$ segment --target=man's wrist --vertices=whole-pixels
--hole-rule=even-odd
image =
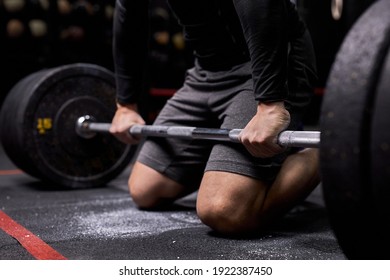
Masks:
[[[116,104],[118,109],[121,108],[126,108],[128,109],[137,111],[138,110],[138,106],[137,103],[123,103],[117,100]]]
[[[285,109],[285,106],[284,101],[277,101],[273,102],[259,102],[257,107],[258,111],[270,110],[274,109],[279,108]]]

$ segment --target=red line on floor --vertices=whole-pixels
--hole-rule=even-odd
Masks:
[[[14,170],[0,170],[0,176],[3,175],[15,175],[22,174],[23,172],[22,170],[16,169]]]
[[[1,229],[14,238],[35,258],[39,260],[66,260],[66,258],[59,253],[38,237],[28,230],[19,224],[6,214],[2,211],[0,211],[0,229]]]

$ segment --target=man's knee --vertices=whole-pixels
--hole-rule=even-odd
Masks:
[[[134,166],[128,181],[128,185],[131,197],[138,207],[145,209],[155,208],[166,202],[175,200],[183,191],[183,187],[179,184],[151,168],[143,164],[137,162]]]
[[[144,209],[148,209],[156,207],[159,203],[160,199],[157,194],[157,193],[147,180],[140,180],[138,176],[132,174],[129,179],[128,184],[130,195],[133,200],[137,206]]]
[[[202,222],[214,230],[223,234],[232,235],[250,233],[255,230],[260,228],[260,219],[258,215],[249,209],[245,207],[241,207],[235,203],[233,204],[229,201],[213,201],[211,200],[206,203],[198,202],[197,207],[197,212],[199,217]]]
[[[224,173],[225,174],[213,174],[204,180],[199,191],[197,203],[197,213],[202,222],[218,232],[232,235],[250,233],[261,228],[261,209],[263,201],[263,191],[258,191],[264,187],[258,185],[254,186],[254,180],[237,175]]]

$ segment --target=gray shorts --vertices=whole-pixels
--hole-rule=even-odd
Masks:
[[[187,71],[185,83],[166,104],[155,121],[154,125],[184,126],[231,129],[236,128],[244,128],[255,114],[258,102],[254,98],[250,62],[237,66],[228,71],[213,72],[202,69],[198,66]],[[292,150],[271,158],[264,159],[252,157],[244,146],[238,143],[220,142],[215,142],[207,140],[189,140],[169,138],[155,138],[149,137],[144,143],[137,160],[185,186],[192,187],[198,187],[205,171],[222,171],[244,175],[270,182],[275,178],[283,161]],[[289,129],[298,130],[301,122],[301,115],[290,109],[292,120]]]

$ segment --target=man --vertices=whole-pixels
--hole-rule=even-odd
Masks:
[[[204,223],[220,233],[231,235],[257,232],[281,215],[307,196],[318,183],[318,156],[315,150],[309,149],[298,151],[283,148],[276,143],[277,134],[286,129],[299,130],[304,109],[310,101],[315,71],[314,56],[308,33],[299,18],[293,4],[286,0],[168,0],[169,5],[183,27],[187,45],[194,49],[195,67],[187,71],[184,86],[167,102],[154,124],[165,125],[225,128],[245,128],[239,137],[242,144],[222,143],[194,140],[151,138],[146,141],[130,175],[129,186],[131,197],[140,208],[149,209],[163,206],[199,188],[197,199],[197,214]],[[114,57],[116,70],[118,107],[110,131],[122,141],[131,144],[137,143],[138,139],[128,134],[127,130],[134,124],[145,124],[138,113],[136,102],[142,86],[145,61],[147,54],[148,0],[117,0],[114,24]]]

